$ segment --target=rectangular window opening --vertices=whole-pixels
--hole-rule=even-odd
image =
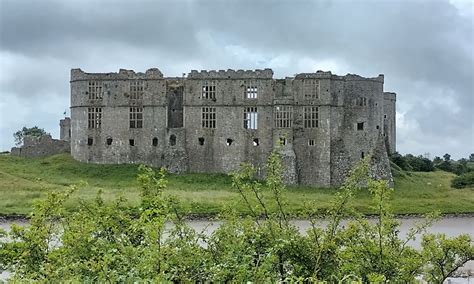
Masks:
[[[364,122],[358,122],[357,125],[357,130],[360,131],[364,130]]]
[[[143,128],[143,107],[130,107],[129,118],[129,124],[130,128]]]
[[[293,117],[293,110],[292,106],[275,106],[274,109],[274,122],[275,128],[290,128],[292,127]]]
[[[214,107],[203,107],[202,110],[202,128],[212,128],[212,129],[216,128],[216,108]]]
[[[308,141],[308,145],[311,146],[315,146],[315,140],[313,139],[309,139]]]
[[[216,82],[214,81],[203,81],[202,84],[202,99],[205,99],[216,100]]]
[[[144,89],[144,81],[138,80],[133,80],[135,81],[130,81],[130,99],[133,100],[141,100],[143,99]]]
[[[88,128],[91,129],[99,129],[101,128],[102,112],[102,108],[100,107],[89,107],[88,110]]]
[[[129,139],[129,145],[131,146],[135,146],[135,140],[133,139]]]
[[[318,128],[319,126],[319,108],[314,106],[308,106],[303,108],[304,128]]]
[[[304,98],[307,99],[315,99],[319,98],[319,93],[320,87],[319,80],[311,79],[306,79],[304,80],[303,81],[303,88]]]
[[[243,127],[246,129],[257,129],[258,125],[258,116],[257,107],[248,107],[244,109]]]
[[[103,85],[102,81],[89,81],[88,86],[88,94],[89,100],[102,100],[103,96]]]
[[[258,93],[258,89],[257,85],[255,81],[246,81],[244,82],[245,88],[245,98],[250,99],[257,99]]]

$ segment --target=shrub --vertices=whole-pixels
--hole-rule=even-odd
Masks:
[[[286,188],[281,179],[283,169],[280,155],[275,152],[270,155],[266,169],[267,177],[263,182],[255,179],[256,168],[247,164],[232,175],[233,186],[252,214],[241,219],[230,206],[221,216],[222,223],[214,232],[207,235],[191,228],[184,222],[179,203],[164,193],[167,183],[165,170],[157,171],[140,165],[138,178],[142,191],[142,203],[132,212],[123,198],[119,198],[112,204],[106,204],[99,193],[94,203],[82,201],[76,213],[65,210],[64,203],[76,189],[63,193],[50,193],[47,199],[36,204],[29,226],[13,226],[9,233],[0,230],[0,269],[9,269],[13,275],[12,282],[94,282],[210,283],[214,282],[237,283],[253,282],[258,283],[336,283],[346,283],[349,279],[361,283],[374,282],[413,283],[417,275],[424,274],[429,281],[441,283],[453,271],[474,255],[474,249],[469,234],[452,239],[442,235],[427,235],[423,238],[422,249],[417,250],[408,246],[408,242],[424,231],[434,221],[432,217],[409,231],[405,240],[399,237],[399,222],[394,217],[388,204],[392,190],[384,180],[369,179],[369,156],[355,167],[333,199],[327,212],[321,213],[308,203],[306,215],[312,226],[304,235],[287,219],[285,194]],[[351,201],[357,192],[369,190],[378,218],[373,222],[355,212],[351,206]],[[350,218],[354,220],[343,225],[342,220]],[[321,227],[321,217],[328,221]]]
[[[474,171],[470,171],[470,172],[465,173],[452,179],[451,183],[452,187],[457,188],[474,187]]]

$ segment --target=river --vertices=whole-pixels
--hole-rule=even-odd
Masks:
[[[453,237],[462,234],[469,234],[474,239],[474,216],[458,216],[456,217],[444,217],[436,221],[428,230],[429,233],[443,233],[450,237]],[[208,236],[217,229],[221,223],[220,221],[198,220],[190,220],[186,222],[194,229],[199,232],[205,232]],[[414,227],[416,223],[421,222],[423,218],[413,217],[408,217],[406,218],[401,218],[400,233],[400,237],[404,238],[410,228]],[[469,261],[463,268],[464,273],[470,275],[469,278],[450,278],[448,283],[470,283],[474,276],[474,261]],[[13,223],[21,225],[28,225],[27,221],[0,220],[0,228],[8,231]],[[301,233],[305,233],[310,227],[309,221],[305,220],[298,220],[296,219],[291,222],[296,226],[297,226]],[[420,237],[408,244],[418,249],[420,246]],[[2,272],[0,276],[0,281],[5,280],[8,276],[7,272]],[[322,227],[327,225],[327,221],[321,220],[318,225]],[[342,225],[347,224],[347,221],[343,221]],[[167,226],[171,226],[169,223]],[[370,220],[375,221],[375,219]]]

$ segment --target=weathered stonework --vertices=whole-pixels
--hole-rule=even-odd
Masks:
[[[355,75],[338,76],[328,72],[304,73],[282,79],[273,79],[273,71],[269,69],[260,70],[192,71],[184,78],[165,78],[159,70],[155,68],[142,73],[122,69],[117,73],[86,73],[79,69],[71,69],[71,154],[78,161],[97,163],[144,163],[158,167],[164,166],[173,172],[218,172],[227,173],[236,169],[245,161],[255,165],[262,176],[265,172],[264,166],[271,151],[284,140],[281,148],[285,173],[284,179],[287,183],[321,186],[339,186],[351,168],[365,155],[374,154],[374,173],[390,181],[391,177],[387,154],[395,151],[395,94],[383,92],[384,77],[366,78]],[[134,121],[136,108],[143,118],[138,127]],[[100,115],[93,114],[91,123],[91,110],[100,111]],[[141,86],[138,97],[134,86]]]
[[[40,137],[28,136],[24,137],[23,146],[19,147],[15,147],[11,149],[11,155],[31,158],[35,158],[49,156],[61,153],[70,153],[70,145],[69,141],[58,140],[56,139],[52,139],[51,135],[47,134]]]

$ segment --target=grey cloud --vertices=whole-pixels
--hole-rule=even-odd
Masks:
[[[0,2],[0,39],[1,73],[9,73],[9,80],[1,80],[0,91],[2,96],[7,93],[20,98],[40,97],[47,93],[60,94],[68,92],[68,76],[70,67],[82,67],[85,71],[103,72],[114,71],[121,67],[140,70],[155,66],[171,77],[193,69],[252,68],[273,67],[276,74],[290,75],[300,71],[300,67],[313,66],[299,60],[305,58],[316,64],[331,61],[337,62],[339,70],[369,76],[386,73],[386,90],[398,92],[399,112],[405,114],[405,121],[416,122],[417,130],[400,128],[401,137],[407,134],[414,143],[400,142],[400,151],[423,153],[423,144],[434,151],[451,152],[461,156],[473,151],[473,90],[473,40],[472,13],[462,16],[455,6],[446,1],[268,1],[209,1],[180,0],[176,1],[36,1],[8,0]],[[16,67],[2,63],[16,56],[23,58]],[[439,142],[447,139],[461,141],[462,148],[457,143],[443,142],[453,148],[445,150]],[[285,62],[272,66],[279,58],[286,58]],[[425,142],[428,137],[434,142]]]

